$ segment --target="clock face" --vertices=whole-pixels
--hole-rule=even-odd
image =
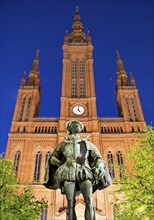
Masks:
[[[80,115],[84,113],[84,111],[85,111],[83,106],[79,105],[77,105],[73,107],[73,111],[76,115]]]

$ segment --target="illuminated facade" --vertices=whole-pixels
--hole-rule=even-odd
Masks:
[[[116,177],[122,177],[122,167],[125,162],[125,158],[129,146],[133,144],[135,137],[134,132],[138,131],[143,132],[145,128],[145,123],[134,77],[131,73],[129,80],[119,53],[117,50],[117,66],[118,66],[115,92],[117,105],[119,114],[118,118],[99,118],[97,115],[93,65],[93,47],[90,32],[86,35],[83,30],[83,26],[80,17],[78,8],[77,7],[71,33],[66,32],[64,39],[63,50],[62,92],[61,97],[60,115],[59,118],[48,118],[38,117],[40,102],[40,82],[38,66],[39,62],[39,50],[37,53],[27,80],[25,73],[22,78],[19,90],[8,140],[7,148],[5,158],[13,160],[14,172],[16,173],[18,182],[22,187],[25,181],[34,186],[34,194],[38,199],[44,197],[48,200],[49,208],[43,210],[41,219],[56,220],[61,220],[65,219],[67,205],[65,196],[61,195],[59,190],[55,191],[47,189],[41,185],[43,179],[45,162],[49,156],[53,151],[59,142],[63,141],[63,137],[66,132],[65,126],[67,121],[74,119],[79,120],[83,123],[84,127],[81,137],[86,137],[87,133],[92,135],[88,139],[95,144],[106,162],[110,173],[113,179]],[[115,186],[113,186],[95,193],[93,198],[96,209],[96,220],[109,220],[113,219],[112,196],[108,193],[113,190]],[[79,220],[83,220],[84,202],[81,195],[77,199],[76,209]],[[114,163],[118,161],[119,169],[115,169]]]

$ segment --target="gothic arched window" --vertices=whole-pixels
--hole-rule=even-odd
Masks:
[[[44,208],[42,209],[41,220],[47,220],[47,213],[48,209],[46,208]]]
[[[26,111],[26,118],[24,119],[28,120],[29,113],[30,109],[31,99],[31,97],[28,98],[28,103]]]
[[[45,165],[50,155],[50,151],[47,151],[46,155],[45,156]]]
[[[20,155],[20,151],[17,151],[14,156],[13,167],[13,169],[16,175],[17,177],[17,175],[19,164]]]
[[[76,74],[77,70],[76,65],[76,60],[73,60],[72,63],[72,97],[77,97],[77,83]]]
[[[25,106],[26,98],[25,96],[22,101],[22,104],[20,114],[19,120],[21,121],[23,116]]]
[[[117,156],[118,163],[119,169],[119,176],[122,177],[123,169],[123,159],[121,151],[118,151]]]
[[[128,112],[129,119],[132,121],[132,116],[131,107],[130,98],[128,97],[126,97],[126,104]]]
[[[23,133],[26,133],[26,127],[23,128]]]
[[[85,73],[84,66],[84,61],[82,60],[80,60],[80,97],[85,97],[85,80],[84,71]]]
[[[108,167],[111,178],[114,178],[115,176],[114,166],[113,153],[112,155],[111,151],[108,151],[107,157],[108,161]]]
[[[137,112],[136,105],[134,97],[131,97],[132,109],[133,109],[134,119],[136,121],[138,121],[138,117]]]
[[[40,173],[41,158],[41,153],[39,150],[36,155],[35,160],[34,175],[34,181],[39,181]]]
[[[51,129],[52,128],[48,127],[48,133],[51,133]]]

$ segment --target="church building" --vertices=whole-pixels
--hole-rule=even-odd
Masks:
[[[66,123],[70,120],[78,120],[82,122],[84,126],[81,136],[83,138],[90,134],[89,140],[96,145],[106,163],[113,181],[113,185],[104,190],[96,191],[93,196],[93,200],[96,211],[96,220],[114,220],[113,212],[112,197],[110,193],[116,187],[114,183],[114,178],[122,178],[122,169],[125,162],[125,158],[129,147],[133,144],[136,137],[135,132],[144,132],[145,127],[145,123],[137,87],[134,77],[131,72],[129,78],[126,72],[121,58],[119,52],[116,52],[117,58],[117,76],[115,89],[116,101],[115,105],[117,105],[119,115],[117,117],[101,118],[97,116],[96,98],[93,65],[93,48],[92,39],[90,33],[85,34],[79,13],[79,9],[77,7],[72,28],[70,33],[66,32],[64,39],[64,43],[62,47],[63,53],[62,86],[60,110],[60,114],[58,118],[48,117],[39,117],[39,107],[41,103],[40,96],[41,92],[39,70],[39,51],[37,51],[27,79],[26,74],[22,77],[16,103],[7,145],[5,159],[9,159],[12,161],[17,178],[18,183],[23,188],[25,182],[33,186],[35,195],[38,199],[45,198],[48,202],[48,208],[43,209],[41,219],[44,220],[65,220],[67,204],[65,196],[61,194],[60,190],[50,190],[42,186],[45,165],[46,161],[57,145],[64,140],[64,136],[66,133]],[[76,211],[79,220],[84,219],[84,208],[85,208],[83,196],[76,197]],[[115,168],[114,163],[118,163],[119,168]]]

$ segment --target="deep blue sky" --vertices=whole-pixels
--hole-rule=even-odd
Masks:
[[[37,49],[40,49],[40,62],[39,67],[42,86],[41,104],[39,117],[58,117],[60,112],[61,79],[62,73],[62,47],[64,35],[66,30],[71,31],[76,6],[79,6],[80,14],[85,32],[90,31],[94,48],[94,67],[95,81],[97,100],[97,108],[98,116],[105,117],[117,117],[117,110],[114,92],[114,85],[116,78],[117,65],[116,64],[116,49],[120,50],[119,51],[128,75],[132,71],[136,81],[145,118],[147,124],[154,123],[154,48],[154,1],[147,0],[143,1],[114,1],[45,1],[30,0],[12,1],[0,1],[1,7],[1,46],[0,93],[0,122],[1,126],[0,135],[1,140],[0,145],[1,149],[0,152],[4,152],[7,142],[7,138],[10,128],[21,78],[25,69],[29,73]]]

